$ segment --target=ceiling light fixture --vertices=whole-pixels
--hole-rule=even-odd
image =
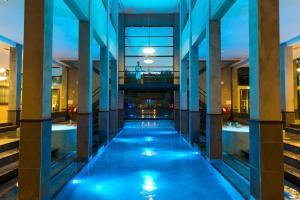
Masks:
[[[147,47],[142,50],[144,54],[145,53],[146,55],[150,55],[155,53],[157,51],[153,48],[151,47]]]
[[[146,56],[145,61],[144,59],[144,63],[149,64],[155,63],[154,62],[154,60],[150,58],[149,57],[149,56],[154,54],[157,51],[152,47],[151,46],[150,38],[151,34],[150,21],[150,15],[148,15],[148,46],[142,49],[144,50],[142,50],[143,52]]]
[[[151,59],[148,59],[144,60],[144,63],[149,64],[155,63],[153,62],[155,61]]]

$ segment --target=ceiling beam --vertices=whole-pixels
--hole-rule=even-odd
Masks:
[[[211,0],[211,19],[214,20],[219,20],[223,17],[236,1],[237,0]]]
[[[67,6],[68,5],[70,9],[73,13],[78,19],[79,20],[84,21],[88,21],[89,19],[89,1],[85,0],[64,0]]]

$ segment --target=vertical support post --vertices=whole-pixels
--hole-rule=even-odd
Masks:
[[[198,59],[199,55],[199,46],[197,45],[193,45],[192,36],[192,32],[193,28],[192,24],[194,19],[191,17],[192,9],[192,0],[190,0],[189,6],[190,20],[189,19],[190,25],[190,33],[189,38],[190,36],[189,51],[189,135],[192,143],[195,139],[196,141],[197,136],[200,132],[200,121],[199,102],[199,63]]]
[[[249,5],[250,21],[249,25],[250,37],[250,187],[252,197],[256,199],[284,199],[283,186],[284,177],[283,162],[283,149],[282,126],[280,104],[280,57],[279,46],[280,42],[279,35],[279,0],[251,0]]]
[[[100,138],[104,138],[108,139],[109,129],[109,91],[110,87],[109,85],[109,81],[110,71],[109,73],[110,65],[110,59],[108,47],[102,47],[100,51],[100,79],[99,108],[99,128]]]
[[[180,133],[185,134],[187,134],[189,130],[188,129],[188,116],[187,97],[187,63],[186,59],[182,60],[181,59],[180,72]]]
[[[52,123],[51,116],[51,96],[52,74],[52,47],[53,25],[53,0],[42,0],[38,1],[28,0],[25,3],[24,43],[24,59],[23,82],[23,91],[22,96],[23,104],[20,140],[20,148],[19,175],[18,179],[19,191],[18,195],[20,200],[36,199],[43,200],[50,200],[50,184],[51,178],[50,174],[51,168],[51,127]]]
[[[119,103],[118,110],[118,119],[119,129],[122,129],[124,124],[124,105],[125,91],[123,90],[121,91],[120,89],[119,94],[119,98],[118,105]]]
[[[208,45],[207,50],[208,50],[206,75],[207,107],[206,125],[207,143],[207,155],[209,159],[222,159],[222,117],[221,108],[222,110],[221,101],[221,43],[220,24],[220,20],[210,20],[210,18],[206,29],[206,33],[208,41]]]
[[[294,123],[295,119],[294,98],[294,76],[293,55],[293,48],[289,46],[286,46],[286,44],[282,44],[280,47],[280,74],[281,78],[280,82],[281,92],[281,105],[282,117],[284,124],[284,128],[288,126],[293,123]]]
[[[78,90],[78,112],[77,119],[78,123],[77,132],[77,159],[81,161],[88,161],[92,154],[92,131],[93,133],[92,125],[93,127],[92,118],[92,97],[93,69],[91,53],[92,49],[92,28],[91,21],[79,21],[79,57]]]
[[[16,47],[11,47],[10,50],[10,58],[9,85],[9,94],[8,115],[8,122],[12,122],[14,124],[18,126],[20,125],[20,114],[21,94],[21,85],[22,73],[21,75],[22,69],[22,45],[18,44],[17,43]]]
[[[110,119],[110,129],[112,134],[116,134],[118,131],[118,102],[119,98],[118,83],[118,67],[117,60],[113,60],[112,63],[111,82],[111,100]]]
[[[197,137],[197,136],[200,132],[200,121],[199,102],[199,64],[198,57],[199,53],[198,46],[192,46],[192,44],[190,44],[189,59],[189,134],[191,141],[195,141]]]

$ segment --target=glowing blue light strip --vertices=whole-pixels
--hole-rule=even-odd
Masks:
[[[4,37],[5,36],[0,35],[0,41],[1,41],[11,46],[16,47],[17,43],[8,38]]]

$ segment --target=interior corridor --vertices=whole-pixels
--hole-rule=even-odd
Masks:
[[[238,199],[240,198],[224,179],[217,176],[213,169],[204,161],[197,151],[193,150],[189,144],[174,130],[172,121],[130,121],[125,123],[124,129],[110,144],[103,152],[98,154],[78,175],[73,178],[57,196],[56,200],[70,199],[74,200],[79,199],[128,199],[132,200],[139,199],[198,199]]]

